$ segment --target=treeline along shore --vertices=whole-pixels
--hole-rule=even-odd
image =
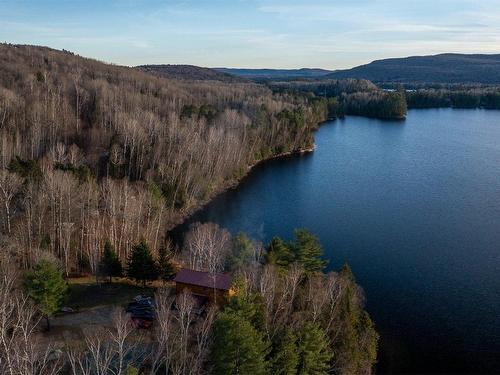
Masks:
[[[315,80],[285,81],[278,82],[271,81],[266,83],[275,93],[294,93],[316,98],[316,100],[326,100],[330,115],[333,117],[342,117],[346,115],[354,115],[384,119],[391,120],[398,120],[406,118],[407,106],[404,93],[397,91],[384,91],[371,82],[363,79],[347,79],[341,80],[325,79]]]
[[[292,81],[266,81],[266,83],[273,91],[282,93],[286,92],[291,93],[313,94],[318,97],[334,100],[336,104],[334,113],[338,116],[351,115],[356,115],[384,119],[403,119],[406,115],[407,109],[433,108],[500,109],[500,85],[464,84],[454,84],[450,85],[430,83],[383,83],[379,86],[367,80],[350,78],[341,80],[323,79]]]
[[[179,366],[177,373],[262,373],[305,374],[309,373],[370,374],[376,362],[378,336],[369,315],[364,310],[364,295],[347,265],[338,272],[323,273],[325,265],[319,240],[305,230],[298,230],[290,243],[278,238],[263,246],[240,234],[234,236],[213,224],[194,224],[178,248],[172,245],[167,231],[223,190],[236,185],[252,167],[268,159],[314,150],[314,132],[323,121],[351,115],[397,120],[405,119],[407,109],[437,106],[500,108],[499,90],[492,86],[405,87],[399,84],[388,91],[364,79],[307,79],[254,83],[187,66],[173,73],[163,66],[132,68],[108,64],[46,47],[0,44],[0,258],[1,268],[0,299],[16,295],[17,308],[0,310],[0,315],[21,319],[30,330],[35,316],[51,316],[61,308],[67,281],[82,276],[90,278],[127,276],[127,282],[146,283],[161,279],[167,286],[179,266],[207,272],[230,272],[234,277],[232,287],[236,292],[225,307],[192,325],[203,332],[176,324],[160,327],[154,334],[176,333],[172,337],[154,337],[151,343],[170,345],[181,337],[183,352],[161,350],[152,374]],[[157,293],[167,320],[178,321],[187,310],[172,310],[171,290]],[[0,327],[0,336],[23,348],[21,331],[7,324]],[[228,345],[236,340],[251,355],[242,363],[238,346]],[[64,366],[87,360],[88,347]],[[42,281],[59,296],[45,299]],[[0,351],[0,367],[9,359],[9,350]],[[135,368],[147,368],[152,358],[134,363]],[[44,354],[31,347],[34,365]],[[114,323],[118,328],[127,318],[118,314]],[[195,361],[189,356],[192,348],[200,353]],[[16,277],[7,277],[15,267]]]
[[[190,82],[164,79],[135,69],[106,64],[48,48],[1,44],[0,49],[0,183],[2,187],[2,243],[26,268],[30,266],[34,251],[39,248],[50,250],[64,260],[65,273],[79,272],[84,262],[95,272],[97,259],[96,246],[107,238],[117,250],[120,259],[126,259],[133,243],[141,236],[157,249],[164,240],[165,229],[178,219],[179,215],[208,197],[221,186],[244,175],[249,166],[272,156],[312,148],[313,132],[319,122],[327,119],[326,106],[322,103],[305,97],[273,94],[267,87],[250,83],[235,84],[215,81]]]
[[[407,90],[406,94],[406,98],[409,108],[458,108],[473,109],[477,108],[490,109],[500,109],[500,87],[494,86],[475,86],[459,85],[461,86],[441,87],[427,87]]]
[[[294,93],[308,95],[312,94],[317,98],[324,98],[329,100],[330,112],[333,116],[340,117],[347,115],[356,115],[390,120],[406,118],[407,109],[438,108],[458,108],[473,109],[477,108],[490,109],[500,109],[500,86],[496,85],[464,84],[449,85],[429,83],[425,84],[392,84],[384,83],[380,87],[369,81],[361,79],[345,79],[341,80],[325,79],[318,79],[314,80],[288,81],[279,82],[275,81],[265,82],[274,92],[283,93]]]
[[[270,158],[311,151],[314,146],[314,131],[322,121],[344,115],[336,97],[319,97],[313,93],[277,92],[264,85],[249,82],[173,79],[139,69],[117,66],[44,47],[0,44],[0,342],[0,372],[12,374],[192,374],[197,373],[286,374],[370,374],[376,362],[378,335],[364,307],[364,295],[347,265],[338,272],[322,273],[326,265],[318,239],[305,230],[296,230],[294,241],[289,242],[276,238],[264,246],[240,234],[233,237],[228,231],[211,223],[193,225],[178,248],[172,245],[166,229],[221,190],[239,181],[253,165]],[[192,296],[172,289],[172,278],[181,267],[211,275],[227,271],[232,277],[231,292],[224,304],[215,304],[201,314]],[[122,306],[131,295],[137,295],[138,288],[154,297],[154,327],[144,335],[133,327]],[[47,329],[72,324],[70,329],[81,333],[77,341],[57,338],[58,333],[45,332],[39,320],[44,316]],[[80,306],[114,309],[105,322]],[[75,313],[90,319],[93,330],[64,315]]]
[[[321,97],[313,93],[277,92],[263,85],[251,83],[169,79],[137,69],[112,65],[44,47],[0,44],[0,166],[2,246],[25,267],[30,267],[38,250],[49,250],[62,259],[66,276],[86,270],[96,273],[99,256],[104,241],[109,240],[116,249],[119,259],[125,261],[138,238],[144,238],[156,251],[166,239],[166,230],[222,189],[232,185],[247,173],[249,167],[269,158],[311,149],[314,144],[313,132],[320,122],[349,113],[371,113],[377,106],[378,96],[389,96],[367,81],[341,81],[335,86],[339,97]],[[351,98],[346,112],[343,97]],[[390,113],[380,117],[391,117]]]
[[[145,239],[155,251],[167,240],[167,231],[220,191],[235,185],[254,165],[269,158],[312,150],[314,143],[314,131],[322,121],[347,115],[357,115],[387,119],[403,119],[408,107],[452,106],[498,108],[500,95],[495,87],[448,87],[383,90],[369,81],[360,79],[332,80],[270,81],[265,84],[233,81],[174,79],[165,77],[153,68],[140,69],[117,66],[43,47],[0,44],[0,216],[1,244],[24,267],[30,267],[37,251],[47,249],[63,260],[65,273],[96,272],[100,249],[107,239],[116,248],[119,259],[125,261],[138,238]]]

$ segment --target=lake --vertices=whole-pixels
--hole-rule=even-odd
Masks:
[[[381,336],[377,373],[500,373],[500,111],[439,109],[409,111],[406,121],[392,122],[352,117],[323,124],[316,134],[317,149],[312,154],[269,161],[254,169],[238,187],[219,196],[188,221],[213,221],[235,233],[241,231],[256,239],[266,242],[275,235],[290,239],[294,228],[306,227],[319,237],[331,269],[338,269],[347,261],[366,293],[367,307]]]

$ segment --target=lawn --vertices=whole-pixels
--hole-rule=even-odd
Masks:
[[[138,295],[148,296],[152,296],[156,288],[149,286],[144,288],[133,283],[125,279],[118,279],[112,283],[105,282],[103,283],[96,283],[94,279],[88,278],[82,279],[73,279],[69,280],[69,294],[66,303],[66,305],[74,309],[79,309],[107,305],[125,305]]]

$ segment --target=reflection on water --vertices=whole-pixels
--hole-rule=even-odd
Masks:
[[[406,122],[389,122],[353,117],[323,125],[316,135],[317,150],[312,154],[267,162],[252,172],[238,188],[222,194],[189,221],[214,221],[234,232],[242,231],[259,240],[267,241],[275,234],[289,239],[295,227],[306,227],[319,236],[332,268],[338,268],[345,262],[349,263],[366,293],[368,308],[382,336],[378,372],[450,372],[499,372],[500,365],[500,111],[442,109],[410,111]]]

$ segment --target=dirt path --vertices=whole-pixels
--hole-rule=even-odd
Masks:
[[[69,313],[57,316],[52,320],[52,327],[73,327],[96,326],[104,326],[108,327],[111,326],[111,315],[113,310],[120,307],[107,305],[105,306],[98,306],[86,309],[73,313]]]
[[[41,333],[42,339],[52,343],[57,347],[63,347],[67,345],[71,345],[81,343],[84,339],[84,333],[97,328],[104,328],[111,327],[112,321],[111,315],[114,310],[119,307],[111,305],[106,305],[89,308],[73,313],[69,313],[57,316],[51,319],[51,328],[50,332],[45,332]]]

